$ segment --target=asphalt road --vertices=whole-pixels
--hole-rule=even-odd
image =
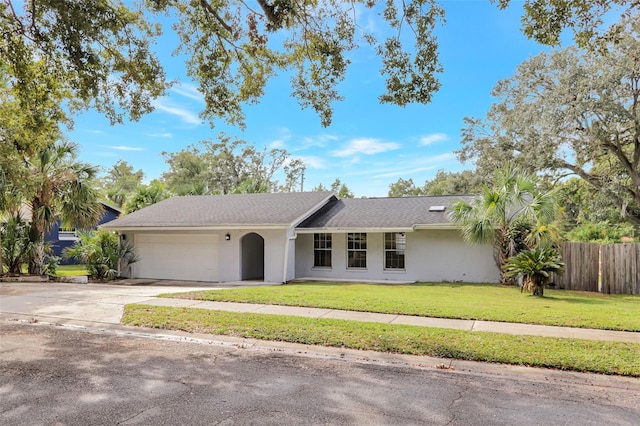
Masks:
[[[454,371],[403,365],[378,364],[342,359],[327,359],[219,345],[137,337],[107,330],[93,331],[50,325],[2,322],[0,326],[0,424],[5,425],[192,425],[388,425],[529,425],[636,425],[640,423],[640,380],[603,377],[594,381],[581,378],[593,376],[569,374],[559,381],[557,371],[548,375],[519,373],[507,368],[494,374]]]

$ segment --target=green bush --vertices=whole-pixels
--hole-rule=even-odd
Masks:
[[[30,229],[30,224],[18,213],[9,217],[0,227],[0,236],[2,244],[3,269],[7,272],[11,274],[18,274],[22,273],[22,265],[28,261],[28,257],[33,245],[32,244],[29,237]],[[0,271],[0,273],[4,273],[5,271]]]
[[[554,249],[543,249],[537,248],[535,249],[525,250],[508,259],[504,268],[506,277],[514,277],[520,275],[524,276],[523,288],[538,296],[543,296],[544,286],[548,281],[551,273],[556,273],[561,274],[564,269],[564,264],[561,260],[560,254]]]
[[[133,251],[133,247],[128,242],[120,240],[118,234],[103,230],[93,231],[83,232],[79,234],[79,240],[71,247],[64,250],[63,256],[66,258],[72,258],[82,263],[86,264],[87,271],[92,278],[104,280],[108,280],[120,277],[122,269],[138,260]]]
[[[590,222],[579,225],[567,233],[567,236],[570,241],[582,242],[615,243],[621,242],[621,237],[636,237],[636,228],[631,224],[626,223],[612,224],[605,222],[594,223]]]

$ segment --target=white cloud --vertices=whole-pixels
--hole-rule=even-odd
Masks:
[[[142,151],[145,149],[141,147],[126,146],[124,145],[117,145],[115,146],[105,146],[108,148],[113,150],[124,151]]]
[[[306,137],[302,139],[302,143],[300,149],[305,149],[315,147],[325,148],[330,142],[332,142],[339,140],[339,137],[334,135],[328,134],[321,134],[319,135],[310,137]]]
[[[357,154],[372,155],[394,150],[400,148],[400,144],[392,142],[385,142],[372,138],[362,138],[358,139],[355,139],[349,142],[346,147],[340,150],[335,150],[331,152],[331,156],[342,157],[348,157]]]
[[[363,168],[347,173],[351,176],[370,176],[373,178],[400,177],[413,177],[410,175],[440,168],[450,169],[451,164],[451,160],[455,160],[455,154],[449,152],[436,155],[410,158],[402,158],[394,157],[393,160],[380,162],[367,168]]]
[[[413,174],[426,171],[432,170],[436,168],[436,166],[431,166],[427,167],[419,167],[412,169],[397,169],[387,172],[376,174],[372,177],[377,178],[399,177],[402,176],[410,176]]]
[[[148,134],[146,135],[150,137],[165,138],[169,138],[173,137],[173,134],[169,132],[163,132],[159,133],[154,133]]]
[[[274,140],[268,145],[270,149],[283,149],[285,148],[285,144],[284,141],[280,140]]]
[[[204,102],[204,98],[202,93],[198,91],[197,87],[191,84],[181,83],[181,84],[173,86],[170,90],[175,93],[184,97],[197,101]]]
[[[303,156],[299,157],[296,158],[299,158],[307,166],[314,169],[326,169],[327,167],[325,160],[319,157],[315,156]]]
[[[449,139],[448,135],[444,133],[433,133],[435,134],[431,134],[421,137],[419,143],[420,146],[426,146],[439,142],[444,141]]]
[[[451,160],[455,160],[456,156],[453,152],[447,152],[441,154],[425,157],[418,159],[419,162],[424,163],[430,164],[431,163],[438,163],[438,165],[442,165],[443,162]]]
[[[195,114],[188,110],[171,104],[165,99],[158,99],[153,102],[153,105],[156,109],[181,118],[184,121],[190,124],[202,124],[202,120]]]

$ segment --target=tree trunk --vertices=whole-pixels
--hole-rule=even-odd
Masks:
[[[543,297],[544,295],[544,284],[536,284],[534,288],[533,295],[536,296]]]
[[[0,276],[4,274],[3,259],[2,240],[0,236]]]
[[[44,275],[44,268],[45,256],[44,241],[40,239],[35,245],[34,252],[32,257],[29,261],[28,270],[29,274]]]
[[[533,296],[537,296],[542,297],[544,296],[544,290],[545,282],[544,278],[536,275],[534,275],[531,279],[534,286],[533,291]]]
[[[509,243],[507,235],[507,232],[504,228],[499,231],[498,237],[494,246],[494,258],[500,272],[500,284],[507,285],[515,285],[516,281],[515,278],[506,276],[505,267],[507,260],[510,256],[509,247]]]

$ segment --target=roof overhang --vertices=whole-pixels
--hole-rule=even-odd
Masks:
[[[108,222],[105,224],[98,227],[102,229],[115,230],[124,232],[143,231],[217,231],[240,230],[287,230],[291,227],[287,225],[267,225],[263,224],[257,225],[226,225],[204,226],[146,226],[128,227],[124,226],[120,227],[110,227]]]
[[[447,229],[456,230],[460,229],[460,226],[455,224],[449,223],[440,223],[436,224],[422,224],[414,225],[414,229],[417,230],[438,229]]]
[[[414,229],[410,227],[386,227],[382,228],[380,227],[372,228],[350,227],[328,227],[326,228],[298,228],[295,230],[297,234],[325,233],[347,233],[358,232],[371,233],[394,232],[412,232]]]

